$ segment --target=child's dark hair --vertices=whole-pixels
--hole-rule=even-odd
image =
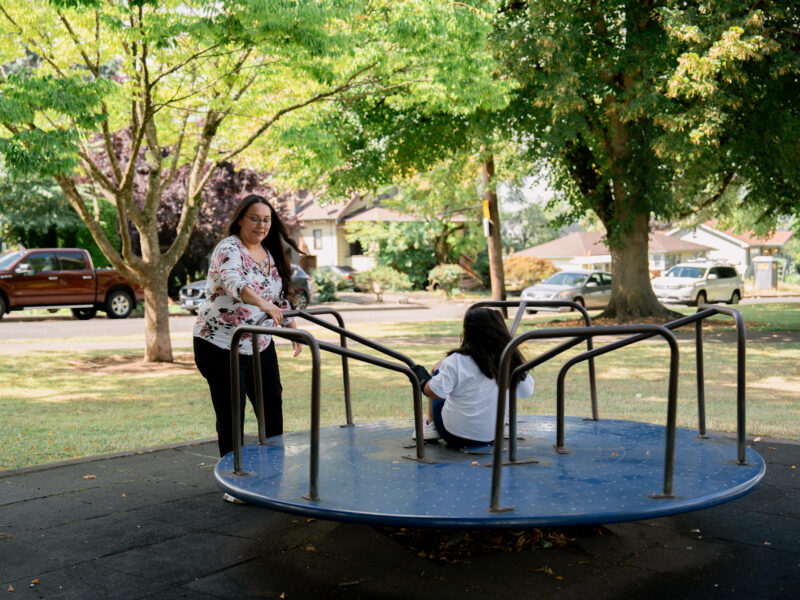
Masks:
[[[497,378],[502,352],[512,338],[500,312],[492,309],[479,307],[468,310],[464,317],[461,346],[447,353],[459,353],[471,357],[485,376],[491,379]],[[510,368],[511,372],[525,361],[521,353],[517,348],[512,357]]]
[[[251,205],[259,203],[266,205],[270,211],[271,222],[268,234],[264,239],[261,244],[272,256],[282,282],[283,296],[292,303],[294,299],[294,287],[292,283],[292,274],[291,265],[283,245],[282,241],[286,243],[299,253],[304,254],[293,239],[289,237],[288,233],[277,212],[264,197],[256,194],[250,194],[241,200],[235,210],[232,218],[228,225],[228,235],[238,235],[241,229],[239,222]]]

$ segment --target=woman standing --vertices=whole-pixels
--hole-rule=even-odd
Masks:
[[[252,194],[244,198],[238,206],[228,228],[229,235],[216,246],[211,256],[206,287],[206,299],[199,309],[193,335],[194,354],[197,367],[208,383],[215,413],[220,457],[233,450],[230,355],[232,336],[238,325],[253,325],[266,314],[269,318],[263,325],[297,327],[291,319],[284,319],[282,311],[290,309],[289,300],[293,298],[290,264],[286,256],[284,241],[300,252],[295,242],[289,237],[277,213],[264,197]],[[259,342],[265,420],[267,437],[283,433],[282,389],[276,352],[271,336],[260,335]],[[255,409],[256,401],[253,379],[252,336],[247,334],[241,338],[240,387],[242,391],[242,424],[244,420],[244,391]],[[292,341],[295,357],[301,352],[302,345]]]

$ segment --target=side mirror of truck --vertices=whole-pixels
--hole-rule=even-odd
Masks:
[[[19,275],[29,275],[33,273],[33,269],[29,263],[20,263],[14,270],[15,273]]]

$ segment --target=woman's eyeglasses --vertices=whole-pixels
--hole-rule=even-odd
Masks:
[[[246,216],[251,223],[256,224],[260,222],[265,224],[268,225],[271,223],[271,217],[269,216],[264,218],[260,218],[255,216],[249,215]]]

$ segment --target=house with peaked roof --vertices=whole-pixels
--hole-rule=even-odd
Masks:
[[[516,252],[513,256],[529,256],[549,259],[557,269],[578,268],[611,272],[611,255],[604,241],[605,232],[575,232],[564,237]],[[670,237],[661,232],[652,232],[649,237],[648,250],[648,259],[650,272],[659,273],[680,262],[705,255],[711,248],[703,245]]]
[[[676,228],[667,232],[668,236],[703,245],[710,247],[708,254],[709,258],[725,261],[735,266],[742,275],[749,275],[752,271],[752,259],[758,256],[775,256],[780,254],[784,246],[792,236],[793,231],[775,231],[772,235],[764,236],[756,236],[753,232],[734,233],[732,229],[722,229],[717,219],[713,219],[691,228]]]
[[[311,194],[297,200],[294,213],[299,225],[295,232],[299,247],[307,254],[300,261],[300,265],[307,270],[329,265],[349,265],[358,270],[366,270],[374,266],[372,257],[364,255],[359,243],[349,243],[345,236],[345,225],[350,222],[411,222],[419,220],[412,216],[381,206],[380,201],[356,195],[348,201],[320,205]]]

